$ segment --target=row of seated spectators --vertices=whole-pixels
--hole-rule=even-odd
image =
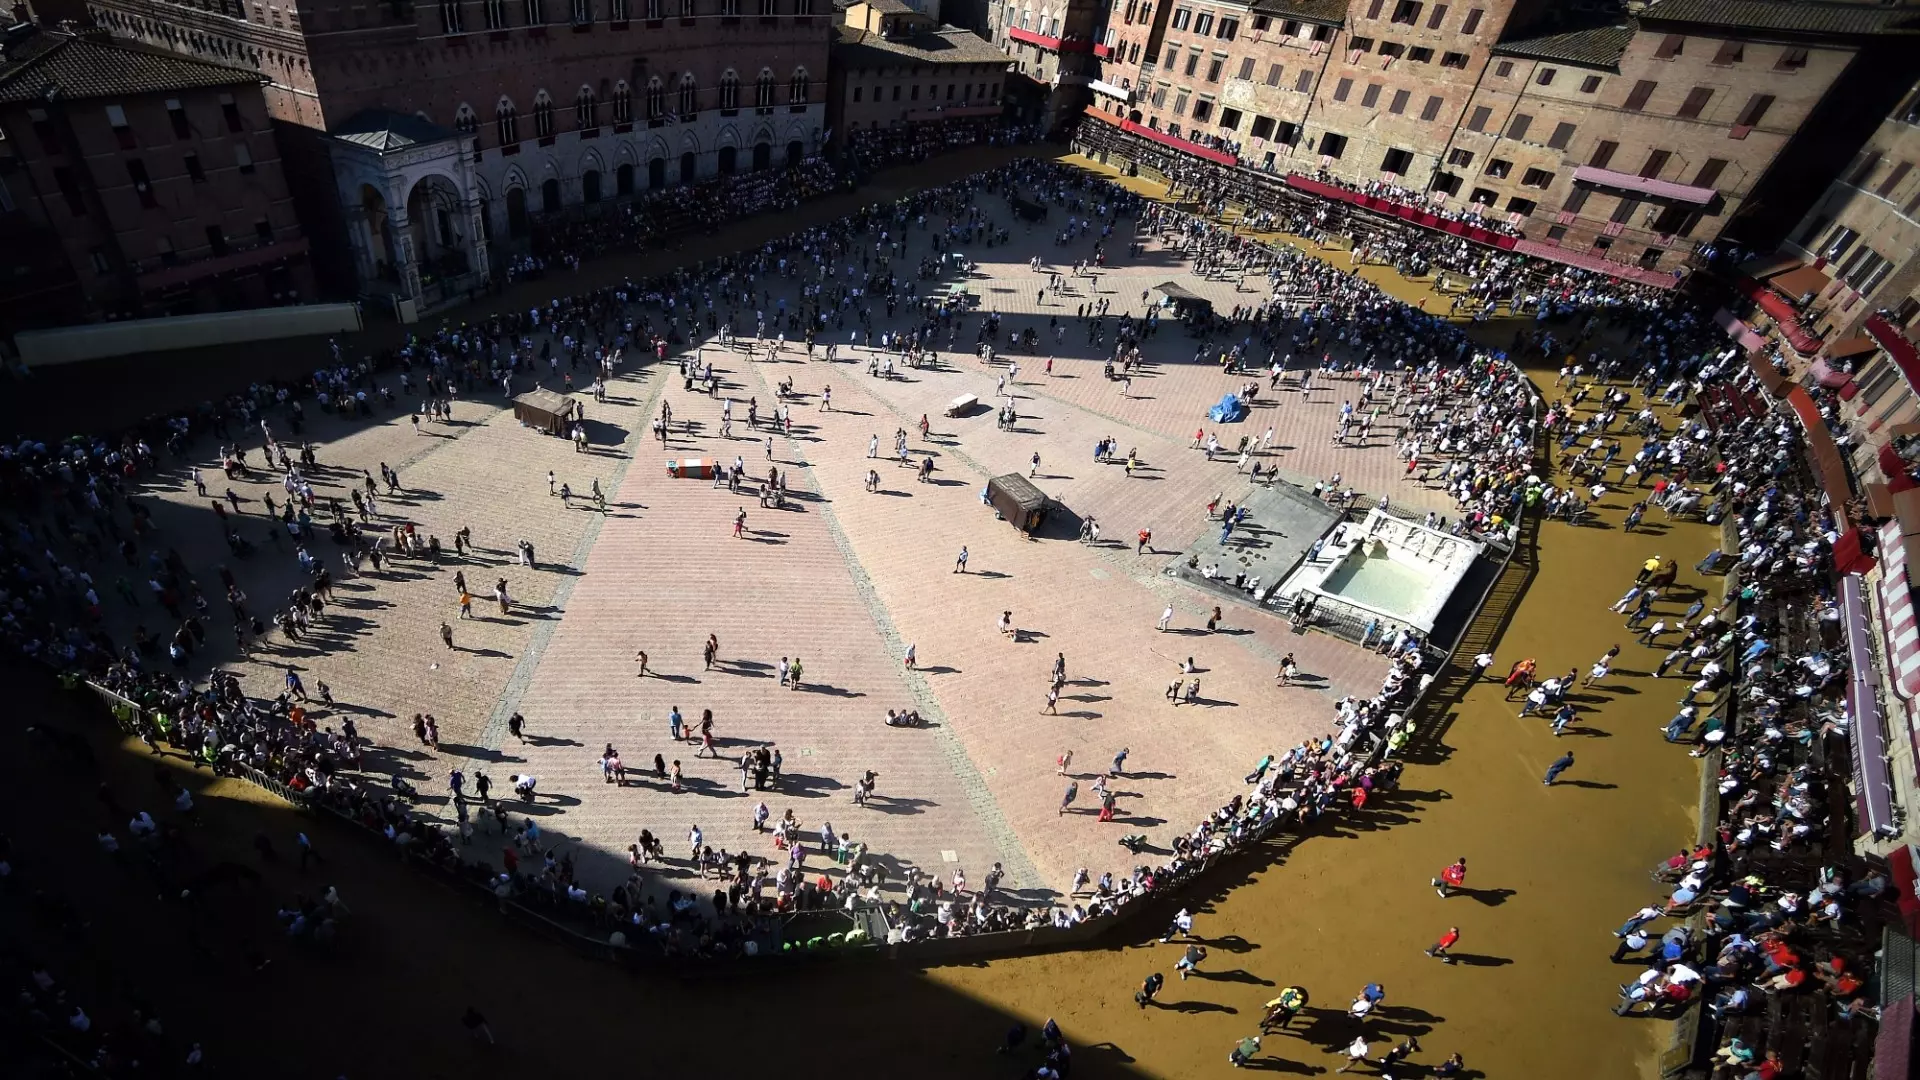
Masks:
[[[1846,652],[1827,539],[1835,523],[1798,445],[1794,423],[1784,412],[1756,413],[1753,374],[1743,367],[1729,383],[1704,397],[1723,469],[1717,490],[1727,506],[1725,550],[1702,567],[1729,566],[1738,617],[1715,630],[1705,723],[1676,716],[1668,738],[1692,745],[1696,757],[1718,750],[1718,817],[1708,842],[1678,853],[1655,872],[1671,891],[1620,927],[1617,961],[1645,948],[1645,970],[1622,987],[1621,1014],[1650,1010],[1681,1016],[1700,1005],[1693,1061],[1740,1080],[1801,1076],[1819,1080],[1865,1076],[1880,1013],[1867,992],[1893,896],[1883,864],[1854,855]]]
[[[1257,231],[1278,231],[1304,237],[1324,246],[1339,236],[1366,261],[1387,263],[1414,278],[1442,270],[1473,279],[1463,306],[1480,306],[1489,313],[1501,305],[1517,312],[1529,298],[1580,297],[1579,306],[1609,306],[1623,301],[1643,305],[1654,302],[1659,290],[1584,270],[1503,252],[1405,221],[1371,214],[1344,203],[1318,198],[1290,186],[1273,174],[1206,161],[1121,132],[1106,123],[1083,123],[1073,137],[1088,152],[1112,151],[1165,176],[1181,198],[1191,200],[1209,214],[1224,215],[1231,206],[1240,210],[1239,224]],[[1503,220],[1485,218],[1475,206],[1464,210],[1429,204],[1419,192],[1380,181],[1358,184],[1342,181],[1323,171],[1315,178],[1327,184],[1428,209],[1446,220],[1467,220],[1495,232],[1518,236],[1522,231]]]

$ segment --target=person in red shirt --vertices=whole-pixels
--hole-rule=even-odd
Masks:
[[[1444,869],[1439,876],[1430,882],[1436,889],[1437,894],[1443,898],[1448,897],[1453,891],[1462,887],[1466,872],[1466,859],[1462,857]]]
[[[1448,950],[1459,940],[1461,930],[1457,927],[1451,927],[1426,951],[1426,955],[1439,959],[1444,963],[1453,964],[1457,962],[1453,957],[1448,954]]]

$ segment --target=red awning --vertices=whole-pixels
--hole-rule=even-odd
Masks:
[[[1704,206],[1712,202],[1718,193],[1712,187],[1699,187],[1638,176],[1634,174],[1582,165],[1574,171],[1575,182],[1584,182],[1618,190],[1625,190],[1675,201]]]
[[[1636,266],[1616,262],[1594,252],[1579,251],[1556,244],[1523,238],[1514,248],[1521,253],[1630,281],[1665,289],[1676,287],[1682,279],[1671,273],[1649,270]]]
[[[1811,397],[1804,388],[1796,386],[1787,395],[1787,400],[1799,418],[1805,434],[1810,463],[1828,498],[1830,508],[1843,531],[1850,527],[1846,506],[1852,495],[1850,479],[1847,467],[1826,424]]]
[[[1898,907],[1910,935],[1920,936],[1920,880],[1917,880],[1916,867],[1920,865],[1920,850],[1911,842],[1893,850],[1888,857],[1890,875],[1896,888]],[[1886,1075],[1907,1076],[1906,1069]],[[1907,1003],[1910,1010],[1912,1003],[1910,998]]]
[[[1830,366],[1825,359],[1817,359],[1809,366],[1809,373],[1822,387],[1832,389],[1845,385],[1850,379],[1850,375],[1844,371],[1837,370]]]
[[[1231,166],[1238,164],[1238,159],[1232,154],[1210,148],[1183,138],[1176,137],[1129,120],[1121,120],[1118,126],[1128,132],[1180,151],[1221,164]]]
[[[1802,266],[1769,278],[1768,284],[1796,303],[1804,296],[1820,294],[1832,280],[1816,266]]]
[[[1297,174],[1289,174],[1284,178],[1289,186],[1324,198],[1348,203],[1374,212],[1388,215],[1502,250],[1513,250],[1523,242],[1517,237],[1485,228],[1467,221],[1442,218],[1428,208],[1353,191]]]
[[[1792,304],[1784,297],[1751,278],[1743,277],[1734,282],[1736,289],[1744,296],[1753,301],[1775,321],[1786,340],[1798,353],[1810,356],[1819,351],[1821,340],[1804,329]]]
[[[1876,313],[1867,319],[1864,329],[1882,349],[1886,350],[1896,365],[1902,372],[1911,390],[1920,394],[1920,353],[1912,342],[1908,341],[1899,330]]]

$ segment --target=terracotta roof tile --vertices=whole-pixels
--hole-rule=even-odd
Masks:
[[[113,38],[95,30],[76,34],[35,28],[0,50],[0,103],[39,100],[50,86],[69,99],[91,99],[264,82],[263,77],[254,71],[235,68]]]

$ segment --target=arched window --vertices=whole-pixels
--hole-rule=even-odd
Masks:
[[[719,91],[719,108],[724,111],[738,110],[739,104],[739,80],[736,72],[730,69],[721,76]]]
[[[678,89],[678,102],[677,111],[682,118],[689,119],[697,116],[699,110],[697,81],[692,73],[684,73]]]
[[[499,102],[496,111],[496,123],[498,139],[502,146],[512,145],[518,142],[517,129],[517,119],[514,107],[509,99],[502,97]]]
[[[542,90],[537,93],[534,105],[534,125],[537,136],[541,138],[552,137],[553,131],[552,102],[546,91]]]
[[[796,106],[803,106],[809,102],[810,96],[810,76],[805,68],[797,68],[791,77],[789,89],[789,104]]]
[[[664,87],[659,77],[654,77],[648,82],[646,97],[646,112],[649,120],[658,120],[662,118],[666,111]]]
[[[630,90],[624,81],[620,81],[615,86],[612,99],[613,114],[615,123],[622,124],[630,123],[632,119],[632,103]]]
[[[583,129],[596,128],[599,122],[597,102],[592,89],[583,85],[576,96],[575,109],[576,128]]]
[[[763,68],[756,81],[756,90],[755,99],[756,107],[762,109],[770,109],[775,103],[776,84],[774,74],[770,68]]]
[[[455,130],[463,134],[475,134],[477,127],[477,116],[470,105],[463,102],[458,106],[454,122]]]

